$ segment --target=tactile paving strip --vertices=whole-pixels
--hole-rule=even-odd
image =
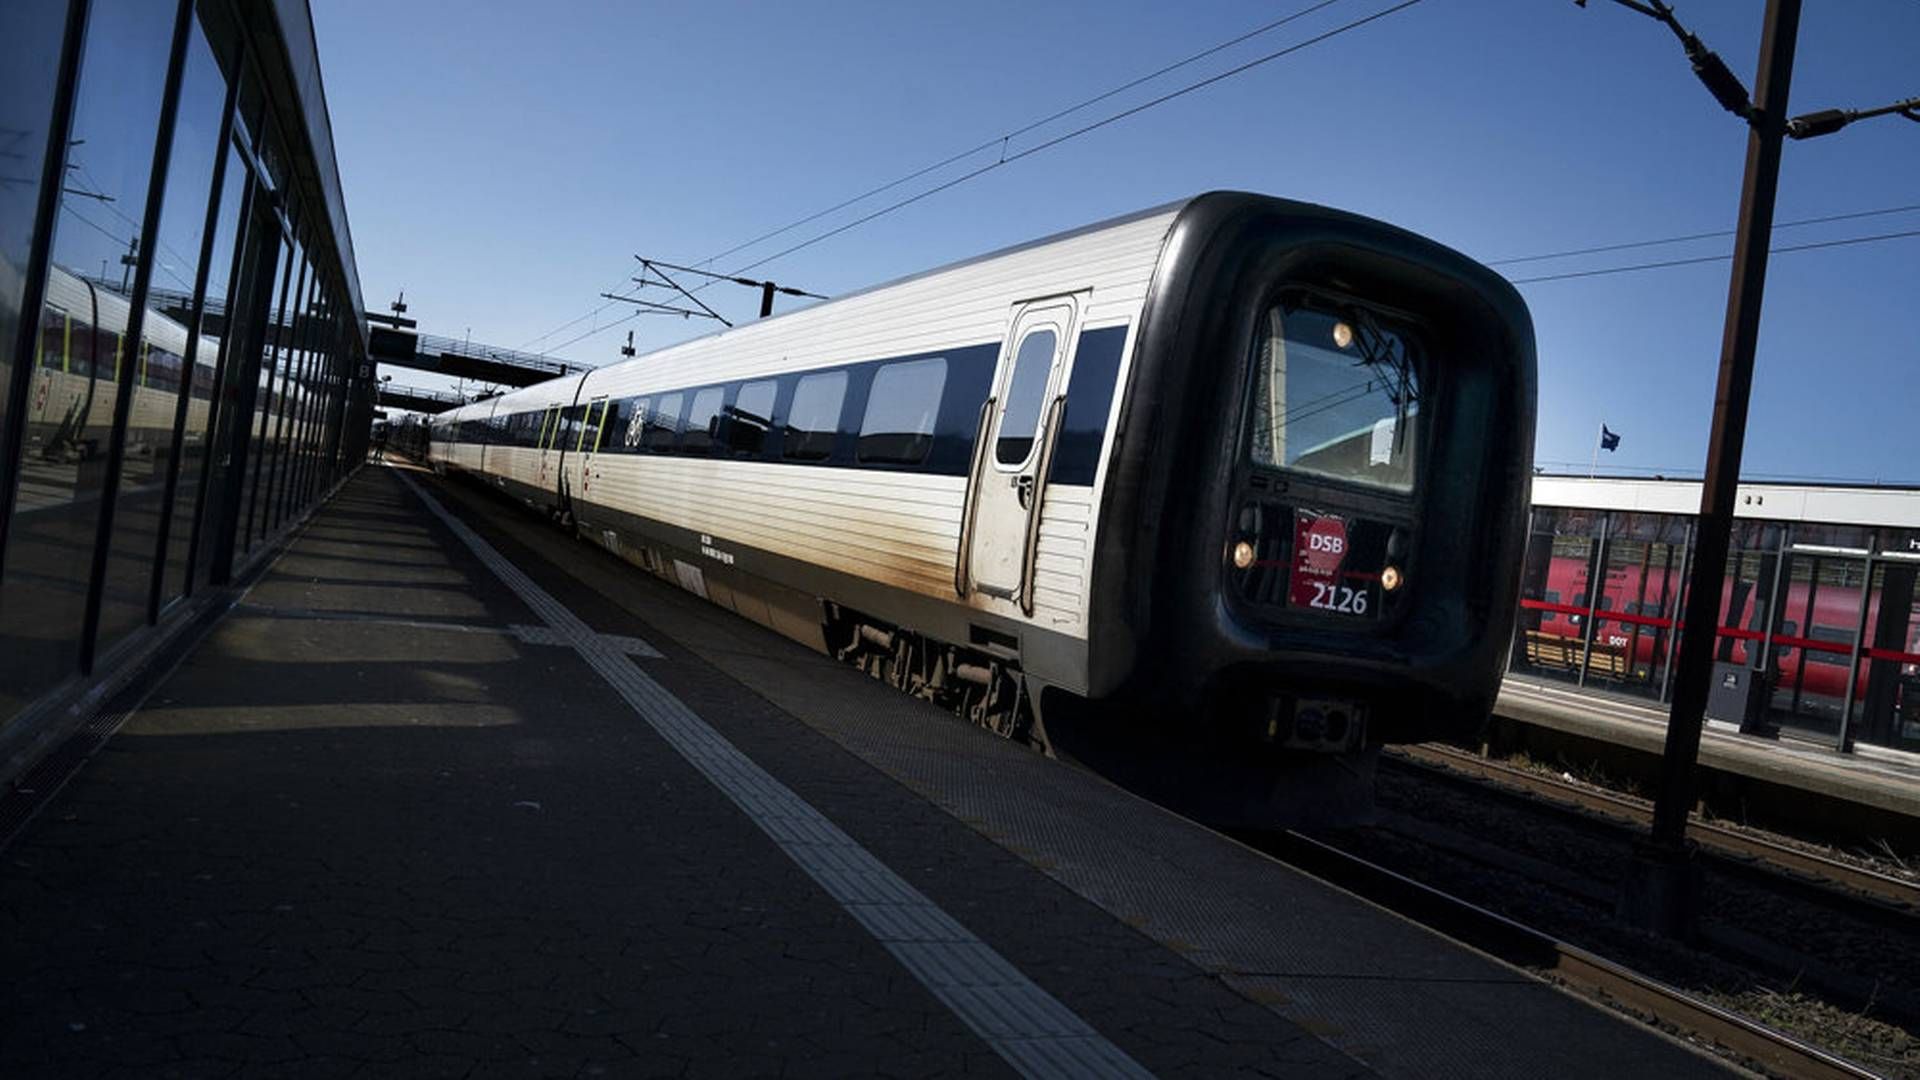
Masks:
[[[423,504],[544,621],[559,643],[570,644],[649,725],[729,798],[933,994],[1013,1068],[1027,1077],[1149,1077],[1149,1072],[765,770],[627,658],[621,643],[593,630],[400,471],[396,472]]]

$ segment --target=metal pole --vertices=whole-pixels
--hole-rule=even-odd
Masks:
[[[1692,564],[1693,540],[1696,533],[1696,523],[1690,520],[1685,523],[1680,552],[1680,586],[1671,590],[1663,588],[1662,615],[1670,621],[1666,638],[1665,658],[1662,673],[1660,699],[1662,703],[1669,703],[1673,685],[1676,648],[1683,626],[1681,597],[1685,591],[1684,583],[1689,579]],[[1670,612],[1664,599],[1670,594],[1674,598]]]
[[[1876,545],[1870,543],[1863,567],[1863,578],[1847,670],[1847,682],[1834,750],[1843,753],[1852,753],[1852,709],[1855,702],[1861,656],[1870,609],[1869,605],[1874,565],[1873,551]],[[1877,533],[1869,532],[1870,540],[1877,540]]]
[[[1606,584],[1606,564],[1611,514],[1603,511],[1601,515],[1599,535],[1590,556],[1588,591],[1589,605],[1583,629],[1580,664],[1576,679],[1576,686],[1585,687],[1596,624],[1596,617]]]
[[[1752,116],[1702,499],[1699,538],[1650,839],[1637,850],[1621,905],[1621,915],[1645,929],[1683,937],[1691,930],[1693,868],[1685,842],[1688,813],[1695,794],[1695,774],[1742,454],[1793,60],[1801,0],[1768,0],[1758,62],[1757,91]]]

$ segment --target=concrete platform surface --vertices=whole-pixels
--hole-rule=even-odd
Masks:
[[[1920,822],[1920,755],[1859,745],[1851,754],[1790,737],[1774,738],[1740,734],[1737,725],[1709,719],[1702,734],[1699,762],[1709,768],[1866,807]],[[1504,683],[1496,707],[1498,716],[1659,756],[1663,752],[1667,719],[1666,707],[1580,691],[1576,688],[1510,678]]]
[[[1581,1076],[1718,1074],[1718,1064],[1137,800],[1096,777],[1012,746],[578,543],[470,485],[371,467],[319,513],[254,589],[0,856],[0,1076],[945,1076]]]

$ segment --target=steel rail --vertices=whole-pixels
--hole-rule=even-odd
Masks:
[[[1285,862],[1518,968],[1548,973],[1590,994],[1660,1025],[1666,1025],[1783,1075],[1808,1080],[1865,1080],[1878,1074],[1510,919],[1457,898],[1296,831],[1256,838],[1254,845]]]
[[[1920,912],[1920,884],[1726,827],[1698,820],[1689,822],[1688,833],[1720,867],[1739,872],[1754,870],[1753,863],[1765,864],[1774,876],[1790,875],[1787,880],[1811,878],[1896,908],[1904,915]],[[1651,809],[1629,798],[1480,758],[1469,752],[1432,744],[1396,747],[1385,759],[1408,764],[1430,774],[1466,774],[1465,779],[1482,781],[1496,789],[1516,789],[1538,803],[1595,814],[1623,824],[1644,826],[1652,821]]]

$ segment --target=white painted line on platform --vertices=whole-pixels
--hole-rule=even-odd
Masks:
[[[398,469],[396,474],[446,526],[566,643],[571,645],[641,717],[731,800],[917,979],[1014,1069],[1026,1077],[1151,1077],[1151,1073],[1024,974],[751,759],[631,661],[621,647],[588,626]]]

